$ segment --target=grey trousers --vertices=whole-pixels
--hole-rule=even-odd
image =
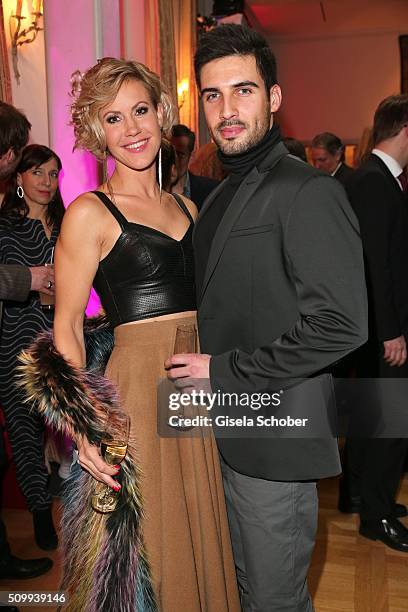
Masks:
[[[246,476],[235,471],[225,463],[221,456],[221,463],[233,551],[243,612],[313,612],[313,606],[307,585],[307,575],[315,540],[318,507],[316,482],[288,482],[270,481]]]

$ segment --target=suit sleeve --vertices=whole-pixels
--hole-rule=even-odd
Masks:
[[[390,260],[390,249],[392,238],[392,232],[395,221],[393,210],[389,203],[389,188],[383,176],[378,173],[372,173],[364,176],[349,190],[349,196],[359,221],[366,263],[367,278],[373,303],[373,311],[375,319],[377,337],[381,341],[395,338],[401,335],[402,331],[399,324],[399,318],[394,299],[393,284],[393,277]]]
[[[267,379],[285,379],[295,377],[307,377],[327,367],[367,341],[367,302],[362,249],[357,220],[347,200],[343,187],[329,177],[314,176],[298,192],[285,226],[284,243],[287,261],[296,291],[299,315],[295,323],[287,332],[270,344],[257,348],[251,355],[237,349],[212,357],[210,364],[210,375],[212,387],[218,389],[255,389],[264,386]]]
[[[29,268],[23,265],[5,264],[0,264],[0,300],[4,300],[23,301],[27,298],[30,291],[31,283],[31,274]]]

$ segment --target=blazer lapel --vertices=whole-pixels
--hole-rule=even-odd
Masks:
[[[225,246],[227,239],[234,224],[264,177],[264,175],[260,174],[256,168],[253,168],[248,176],[242,182],[230,203],[214,235],[207,264],[202,288],[200,302],[202,299],[205,291]]]
[[[389,183],[393,188],[396,193],[403,199],[404,198],[404,194],[398,184],[397,180],[387,166],[380,157],[372,153],[369,158],[369,159],[379,167],[382,172],[387,178]]]
[[[210,280],[221,256],[227,240],[232,228],[254,193],[265,177],[265,173],[271,170],[288,152],[283,143],[278,143],[270,152],[259,166],[259,171],[255,166],[242,182],[230,203],[214,235],[207,264],[200,296],[200,302],[201,302]],[[207,199],[199,215],[194,232],[199,228],[200,220],[205,214],[218,194],[228,180],[228,176],[210,195]]]
[[[221,189],[224,187],[226,183],[229,179],[227,177],[219,184],[217,186],[207,197],[204,202],[199,212],[193,231],[193,243],[194,241],[194,236],[197,226],[202,218],[208,210]]]

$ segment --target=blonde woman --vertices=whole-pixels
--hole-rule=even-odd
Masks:
[[[95,287],[114,330],[115,345],[105,374],[117,387],[122,405],[131,417],[131,440],[137,457],[143,517],[141,521],[142,550],[137,559],[125,557],[126,532],[116,512],[107,519],[108,541],[115,532],[120,545],[102,543],[120,581],[121,574],[143,572],[151,578],[152,597],[139,598],[137,606],[131,592],[132,576],[125,584],[119,609],[106,596],[106,590],[117,588],[106,577],[105,552],[99,556],[91,578],[77,576],[79,590],[85,591],[86,609],[159,610],[166,612],[219,612],[239,610],[216,445],[212,437],[173,439],[159,437],[157,433],[157,381],[165,375],[164,362],[174,351],[174,340],[178,327],[195,333],[195,296],[193,272],[192,229],[197,212],[193,202],[161,191],[156,179],[156,164],[160,154],[162,135],[171,127],[172,109],[168,97],[158,77],[143,65],[135,62],[105,58],[84,75],[80,94],[73,105],[72,114],[77,146],[86,149],[102,159],[108,154],[116,161],[112,177],[94,192],[81,195],[67,210],[56,250],[55,267],[56,280],[55,347],[76,369],[85,366],[83,330],[84,313],[91,287]],[[121,486],[112,478],[120,471],[102,461],[98,446],[90,443],[86,436],[77,436],[80,465],[96,479],[117,490]],[[75,563],[82,564],[81,554]]]

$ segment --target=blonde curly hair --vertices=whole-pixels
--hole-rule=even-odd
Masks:
[[[80,87],[80,93],[71,106],[71,123],[74,127],[75,141],[74,149],[81,148],[93,153],[98,159],[103,159],[106,151],[106,142],[103,127],[99,117],[99,111],[113,101],[123,83],[131,79],[139,80],[145,87],[156,110],[160,102],[163,108],[163,133],[167,134],[175,121],[175,110],[169,94],[157,75],[142,63],[106,57],[100,60],[82,76]]]

